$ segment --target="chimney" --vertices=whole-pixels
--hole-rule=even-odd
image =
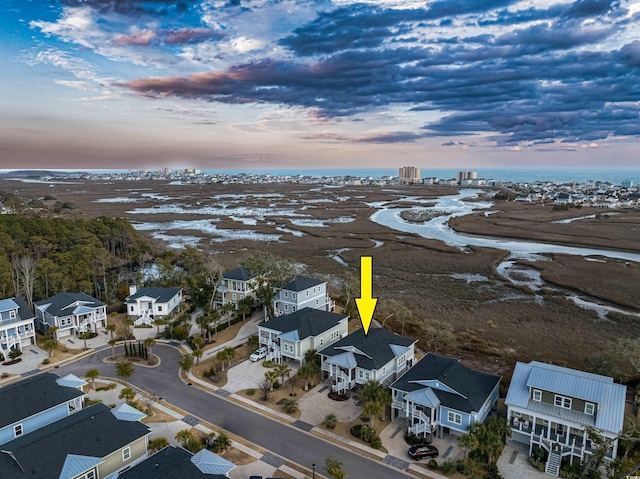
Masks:
[[[131,285],[129,288],[130,296],[136,294],[137,290],[137,286],[135,285]]]

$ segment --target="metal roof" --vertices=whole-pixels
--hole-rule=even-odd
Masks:
[[[440,404],[440,400],[429,386],[428,388],[418,390],[407,393],[403,398],[404,400],[434,408],[438,407]]]
[[[0,301],[0,312],[14,310],[14,309],[18,309],[19,307],[15,302],[13,299],[3,299],[1,300]]]
[[[147,416],[142,412],[125,403],[124,403],[112,409],[111,410],[112,414],[119,420],[130,421],[138,421]]]
[[[225,475],[234,468],[237,467],[233,463],[205,449],[203,449],[191,457],[191,462],[202,472],[206,474],[221,474]]]
[[[619,434],[623,427],[626,390],[626,386],[614,383],[612,378],[534,361],[527,364],[518,362],[515,367],[505,402],[508,405],[542,413],[586,425],[592,425],[598,429]],[[541,403],[530,399],[530,391],[531,387],[589,401],[597,404],[597,410],[595,416],[589,415],[548,404]]]
[[[330,357],[324,362],[335,365],[349,369],[356,367],[357,363],[353,353],[349,352],[344,352],[346,353],[335,355],[337,356]]]
[[[72,374],[69,374],[56,380],[56,382],[59,386],[75,388],[79,388],[87,384],[86,381]]]
[[[58,479],[71,479],[103,462],[103,459],[98,457],[84,456],[72,454],[68,454],[63,465],[62,470]]]

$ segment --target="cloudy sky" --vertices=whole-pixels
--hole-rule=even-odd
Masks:
[[[640,0],[530,0],[520,1],[498,0],[179,0],[2,0],[0,12],[0,168],[124,168],[176,166],[211,168],[393,167],[406,164],[428,167],[640,167]]]

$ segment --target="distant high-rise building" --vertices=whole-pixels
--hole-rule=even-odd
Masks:
[[[406,166],[399,169],[399,180],[401,184],[415,184],[420,182],[420,168],[418,167]]]
[[[462,185],[465,184],[465,185],[471,183],[471,180],[476,180],[478,177],[478,173],[473,171],[469,171],[463,170],[465,171],[459,171],[457,174],[457,180],[458,184]]]

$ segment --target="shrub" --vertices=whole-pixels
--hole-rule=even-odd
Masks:
[[[273,385],[273,389],[275,390],[279,389],[281,385],[280,384],[278,380],[277,380],[275,381],[274,381]]]
[[[451,461],[444,461],[439,467],[440,471],[445,474],[450,474],[457,471],[456,463]]]
[[[370,443],[371,447],[375,449],[380,449],[382,446],[382,442],[379,436],[377,435],[376,435],[372,437]]]
[[[251,396],[255,395],[255,391],[256,392],[254,388],[251,388],[247,390],[246,393],[247,396]]]
[[[337,417],[335,414],[331,413],[327,415],[326,415],[322,424],[323,425],[328,429],[334,429],[336,426],[338,422]]]
[[[269,368],[274,368],[276,365],[276,363],[270,360],[265,360],[262,364],[264,367]]]
[[[42,362],[42,364],[50,364],[50,360],[49,358],[45,358]]]
[[[12,360],[22,355],[22,351],[18,349],[13,349],[9,352],[9,356]]]
[[[434,459],[430,459],[427,463],[427,467],[431,469],[436,470],[438,469],[438,464],[436,460]]]

